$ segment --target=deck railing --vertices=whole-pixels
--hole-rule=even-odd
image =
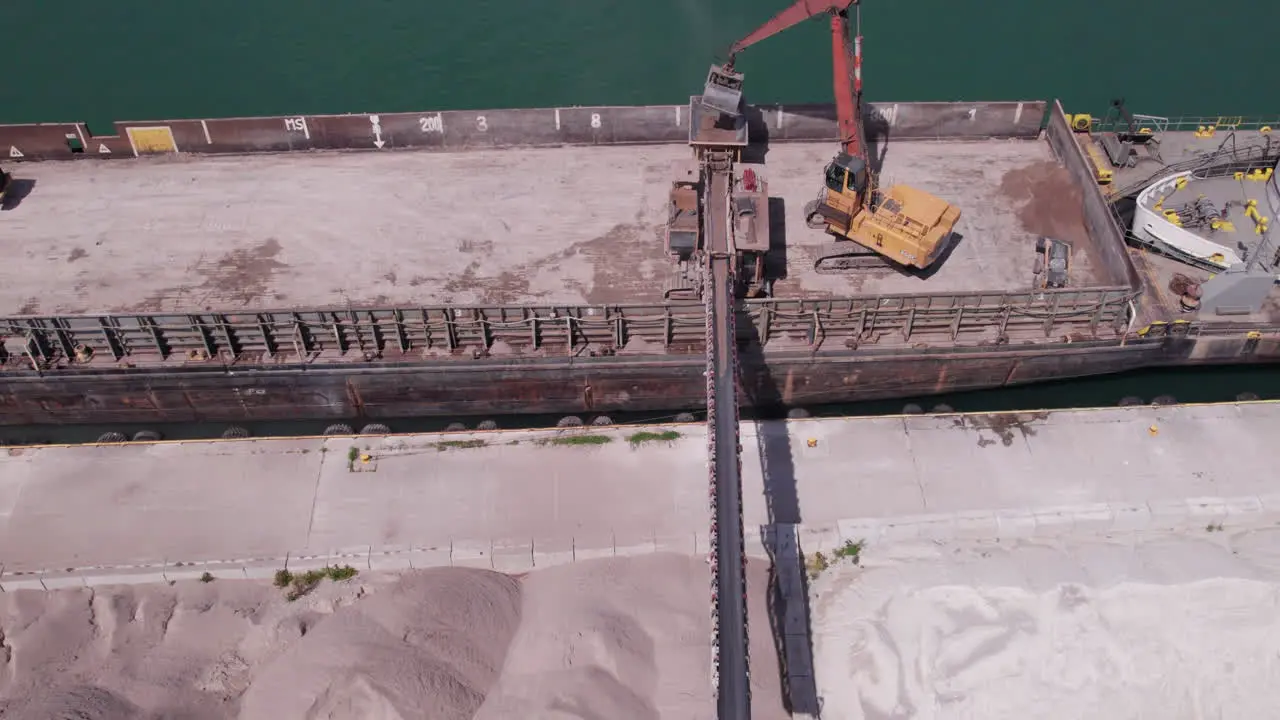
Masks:
[[[1266,127],[1280,132],[1280,116],[1212,116],[1186,115],[1159,119],[1159,131],[1193,132],[1202,128],[1213,127],[1217,133],[1233,130],[1256,131]],[[1094,117],[1091,129],[1097,132],[1124,130],[1128,130],[1128,122],[1122,117],[1108,118],[1104,115]],[[1139,119],[1151,116],[1135,116],[1136,124],[1153,128],[1155,122],[1144,123]]]
[[[0,318],[0,361],[9,369],[169,363],[282,364],[339,361],[363,362],[440,357],[478,358],[490,355],[545,357],[583,357],[621,352],[702,353],[705,345],[705,311],[701,303],[660,305],[526,307],[522,306],[397,308],[174,314],[121,314],[82,316],[31,316]],[[741,304],[739,324],[752,323],[761,342],[779,342],[819,348],[834,340],[841,349],[865,345],[922,344],[947,345],[998,341],[1012,337],[1035,341],[1064,336],[1112,337],[1127,321],[1132,292],[1124,287],[1033,292],[866,296],[834,300],[751,300]]]

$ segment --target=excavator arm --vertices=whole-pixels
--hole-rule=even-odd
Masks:
[[[734,71],[736,56],[746,48],[820,14],[829,14],[831,26],[834,94],[843,152],[867,162],[860,126],[861,66],[861,35],[856,36],[851,51],[848,35],[848,9],[859,5],[859,0],[796,0],[793,4],[731,46],[727,63],[723,66],[713,66],[708,78],[704,101],[722,112],[738,115],[740,105],[742,76]]]
[[[734,44],[729,51],[729,59],[724,68],[731,71],[736,55],[747,48],[759,42],[817,15],[824,13],[836,14],[847,12],[849,7],[858,4],[858,0],[796,0],[794,4],[780,12],[764,24]]]

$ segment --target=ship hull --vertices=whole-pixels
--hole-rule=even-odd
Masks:
[[[126,370],[106,372],[8,373],[0,382],[0,424],[196,422],[419,417],[455,418],[515,414],[570,414],[699,409],[705,402],[704,359],[697,354],[550,360],[492,360],[313,366],[304,369],[240,369]],[[1163,365],[1267,363],[1280,359],[1274,342],[1264,347],[1235,339],[1221,339],[1213,349],[1201,341],[1168,338],[1127,344],[1077,343],[1022,349],[895,353],[780,353],[761,363],[761,357],[744,350],[741,386],[744,406],[787,408],[978,390],[1111,373]]]
[[[34,301],[56,302],[37,294],[0,320],[0,425],[438,417],[674,411],[703,407],[706,391],[702,308],[568,298],[533,307],[485,298],[420,305],[415,291],[399,306],[374,303],[303,305],[284,310],[198,307],[146,312],[148,301],[104,314],[38,313]],[[1178,315],[1134,264],[1120,229],[1059,106],[1042,102],[1003,103],[896,103],[870,106],[865,119],[880,140],[1045,140],[1082,195],[1081,211],[1097,276],[1065,289],[957,288],[946,292],[881,290],[843,298],[749,300],[741,323],[768,351],[749,341],[741,352],[744,406],[802,407],[987,389],[1160,366],[1276,362],[1280,324],[1269,318],[1204,318]],[[450,152],[486,148],[687,142],[691,123],[684,106],[661,106],[192,120],[118,123],[116,136],[91,136],[82,123],[0,126],[0,142],[19,160],[115,159],[142,155],[279,153],[383,148]],[[769,106],[750,111],[751,135],[762,143],[835,139],[839,131],[831,106]],[[308,290],[300,283],[275,300]],[[203,289],[209,278],[186,278]],[[993,255],[977,262],[990,272]]]

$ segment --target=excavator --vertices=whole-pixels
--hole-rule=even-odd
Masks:
[[[736,55],[748,47],[817,15],[829,13],[832,42],[834,86],[841,149],[824,170],[824,182],[817,198],[805,206],[806,224],[816,229],[824,229],[839,241],[853,241],[860,249],[828,254],[815,261],[815,271],[824,274],[888,267],[922,270],[930,268],[943,252],[960,217],[960,208],[917,188],[898,184],[882,190],[868,159],[865,131],[861,119],[861,44],[859,0],[798,0],[731,47],[726,64],[711,66],[704,90],[703,103],[729,116],[741,115],[743,75],[734,70]],[[854,7],[857,32],[851,49],[849,41],[849,9]]]

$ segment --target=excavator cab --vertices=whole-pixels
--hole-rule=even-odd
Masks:
[[[866,189],[869,175],[866,162],[860,158],[841,151],[828,165],[825,172],[825,185],[832,191],[844,194],[851,192],[860,197]]]
[[[705,85],[702,100],[703,104],[722,113],[737,117],[741,115],[742,91],[744,75],[733,71],[731,66],[711,65]]]

